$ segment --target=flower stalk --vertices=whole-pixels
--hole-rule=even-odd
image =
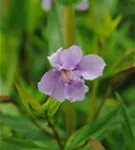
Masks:
[[[73,46],[74,40],[74,10],[73,5],[68,5],[64,7],[63,10],[64,15],[63,19],[64,25],[64,47],[67,48],[71,46],[72,44]]]
[[[62,142],[60,138],[59,134],[55,128],[49,117],[46,115],[48,124],[50,128],[51,128],[54,135],[56,141],[59,147],[59,150],[63,150],[63,147]]]
[[[63,8],[64,17],[63,15],[64,29],[63,35],[64,37],[64,48],[68,48],[74,44],[74,9],[72,4],[68,5]],[[75,128],[75,116],[73,104],[71,102],[67,102],[66,105],[66,123],[67,133],[67,137],[69,137],[71,135]]]
[[[96,97],[97,91],[98,81],[95,81],[93,84],[93,88],[90,101],[89,105],[90,103],[89,108],[90,108],[89,111],[89,115],[88,118],[89,116],[88,121],[93,121],[94,119],[95,112],[96,108]]]

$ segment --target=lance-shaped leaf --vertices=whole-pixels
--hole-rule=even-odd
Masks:
[[[40,104],[35,97],[28,92],[27,89],[26,89],[22,86],[23,85],[19,83],[18,85],[17,81],[15,84],[21,99],[21,103],[23,104],[25,109],[29,114],[30,115],[32,115],[32,110],[31,112],[30,105],[33,109],[34,110],[38,113],[39,112],[41,112],[41,105]]]
[[[65,149],[66,150],[73,149],[77,147],[79,147],[80,144],[86,142],[91,136],[95,135],[99,137],[98,133],[102,134],[103,133],[102,131],[102,127],[103,129],[107,128],[105,129],[109,128],[110,130],[110,126],[113,121],[115,121],[116,116],[115,118],[116,114],[117,115],[120,108],[119,105],[116,109],[104,117],[104,118],[94,122],[86,125],[77,131],[71,136],[67,142]]]

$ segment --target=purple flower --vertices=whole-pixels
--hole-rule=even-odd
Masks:
[[[85,11],[89,9],[89,5],[88,0],[87,2],[86,0],[81,2],[77,5],[76,6],[76,10],[79,11]]]
[[[83,56],[82,52],[79,46],[74,45],[69,48],[64,50],[61,48],[56,51],[56,53],[52,54],[48,59],[50,63],[50,64],[55,68],[50,71],[44,74],[44,76],[40,79],[42,80],[38,83],[38,87],[41,92],[46,94],[54,98],[59,101],[63,101],[66,99],[72,101],[70,102],[78,101],[83,99],[84,95],[88,90],[88,87],[84,84],[84,79],[88,80],[92,80],[97,78],[102,75],[104,67],[106,65],[102,58],[94,54],[90,55]]]
[[[84,11],[88,10],[89,6],[89,4],[87,0],[83,1],[76,5],[76,10],[79,11]],[[47,10],[47,12],[51,10],[52,0],[42,0],[42,7],[46,12]]]
[[[51,10],[52,0],[42,0],[42,7],[46,12],[47,10],[47,12]]]

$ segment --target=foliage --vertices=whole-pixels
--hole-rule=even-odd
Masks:
[[[5,150],[44,150],[42,149],[53,150],[57,149],[66,150],[96,150],[97,145],[99,149],[114,150],[135,150],[135,74],[135,59],[134,24],[134,8],[135,4],[133,0],[128,1],[114,0],[103,1],[99,0],[89,0],[90,5],[89,10],[82,12],[75,11],[74,24],[74,30],[75,34],[74,38],[75,44],[79,45],[85,54],[93,53],[102,56],[107,64],[104,75],[96,80],[88,83],[90,90],[86,95],[83,101],[70,104],[67,102],[61,103],[47,96],[42,94],[38,91],[37,84],[43,74],[51,68],[47,60],[47,56],[55,52],[57,48],[64,47],[64,9],[61,7],[75,6],[82,0],[71,0],[73,1],[63,0],[53,1],[52,11],[48,12],[42,9],[41,0],[1,0],[0,3],[0,55],[0,149]],[[72,23],[70,19],[68,21]]]

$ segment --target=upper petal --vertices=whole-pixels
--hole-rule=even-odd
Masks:
[[[42,0],[42,8],[46,11],[50,11],[51,9],[52,0]]]
[[[63,51],[61,56],[61,60],[63,68],[66,69],[71,70],[69,69],[74,69],[75,67],[79,62],[82,58],[83,55],[81,50],[80,47],[79,47],[75,45],[74,45],[69,48]]]
[[[77,101],[79,101],[83,99],[84,98],[84,94],[88,91],[88,87],[86,85],[85,87],[84,81],[80,80],[79,81],[73,84],[67,84],[66,87],[65,93],[66,99],[67,99],[72,102]]]
[[[92,80],[97,78],[98,77],[102,75],[103,71],[103,70],[106,65],[103,59],[100,57],[96,55],[86,55],[88,56],[84,56],[82,60],[81,60],[79,64],[79,68],[81,72],[81,74],[84,78],[84,79],[88,80]]]
[[[50,63],[53,67],[59,67],[63,64],[61,64],[61,60],[62,48],[59,48],[57,51],[50,56],[49,55],[48,59]]]

